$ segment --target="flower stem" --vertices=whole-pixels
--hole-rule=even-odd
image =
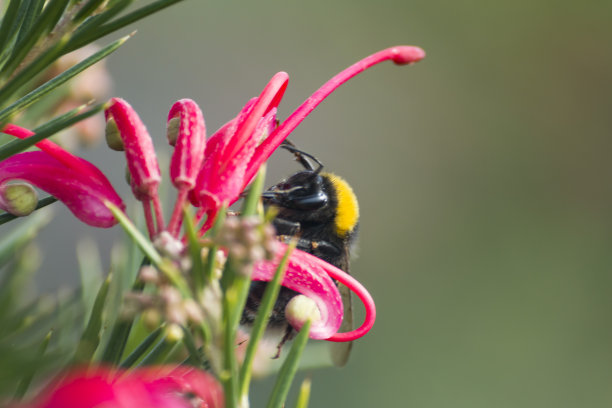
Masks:
[[[167,228],[168,232],[173,236],[178,236],[181,225],[181,222],[183,218],[183,211],[187,198],[189,191],[186,187],[182,187],[184,188],[179,189],[175,205],[169,222]]]

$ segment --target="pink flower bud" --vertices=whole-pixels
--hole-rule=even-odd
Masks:
[[[150,136],[145,126],[138,115],[126,101],[120,98],[112,98],[109,106],[105,111],[106,120],[114,119],[124,145],[128,168],[131,175],[131,184],[133,192],[137,199],[142,200],[147,200],[152,199],[157,195],[157,191],[161,178],[154,147]]]
[[[168,115],[168,134],[170,143],[175,146],[170,165],[170,176],[173,183],[178,189],[185,188],[190,191],[195,185],[196,178],[204,159],[204,154],[206,143],[206,131],[204,119],[201,111],[197,104],[192,100],[188,99],[183,99],[176,102],[172,107]]]

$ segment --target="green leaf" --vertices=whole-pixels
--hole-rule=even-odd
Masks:
[[[258,203],[259,203],[265,181],[265,176],[266,170],[265,165],[262,165],[259,170],[254,180],[251,184],[248,194],[243,204],[242,211],[242,216],[248,216],[255,215],[257,212]]]
[[[110,202],[105,202],[106,205],[123,228],[124,230],[142,251],[145,255],[154,265],[159,266],[162,262],[162,258],[153,245],[138,229],[127,217],[122,210]]]
[[[84,46],[92,41],[85,42],[76,47],[72,47],[79,42],[79,39],[92,33],[98,32],[100,26],[120,13],[131,4],[134,0],[119,0],[111,4],[107,4],[103,12],[92,16],[86,19],[73,33],[64,52],[65,53],[69,52],[77,48]],[[76,19],[81,18],[77,15]]]
[[[14,256],[15,252],[19,251],[23,246],[32,240],[38,233],[50,220],[49,214],[42,213],[38,213],[33,216],[29,217],[25,222],[9,232],[5,233],[0,243],[0,265],[4,264]],[[4,285],[0,285],[0,293],[4,289]]]
[[[123,318],[119,316],[114,324],[108,341],[101,358],[101,362],[107,363],[111,365],[116,365],[120,361],[126,346],[134,322],[134,318]],[[134,292],[139,292],[143,290],[144,284],[140,280],[136,280],[133,285],[132,290]]]
[[[63,13],[69,1],[70,0],[51,0],[44,9],[33,24],[30,20],[32,16],[26,16],[23,24],[13,52],[8,63],[2,70],[2,76],[7,77],[11,76],[13,72],[19,65],[41,37],[49,33],[55,25]]]
[[[204,285],[204,264],[202,260],[202,246],[200,245],[193,217],[188,209],[185,207],[184,214],[184,219],[183,223],[189,246],[190,256],[192,263],[191,272],[191,276],[194,288],[194,292],[199,295]]]
[[[308,377],[303,380],[301,386],[296,405],[296,408],[307,408],[308,406],[311,390],[311,379]]]
[[[23,377],[18,386],[14,395],[15,399],[19,399],[23,398],[29,387],[36,373],[35,369],[28,371]],[[44,355],[47,349],[50,340],[53,333],[52,329],[44,338],[40,345],[39,349],[37,351],[37,359],[41,359]]]
[[[165,334],[164,336],[155,346],[137,365],[137,367],[141,367],[164,363],[167,359],[181,342],[182,338],[182,329],[175,325],[171,325],[164,328]],[[178,332],[181,334],[177,336]]]
[[[116,50],[128,40],[131,36],[126,36],[103,48],[97,52],[37,88],[1,111],[0,112],[0,123],[5,123],[10,116],[24,109],[69,80],[81,72],[110,54]],[[0,90],[0,101],[7,99],[22,86],[48,64],[48,59],[54,58],[53,53],[55,49],[50,49],[48,52],[42,55],[23,70]]]
[[[123,368],[131,368],[144,354],[159,337],[163,331],[165,326],[160,326],[146,337],[125,359],[120,365]]]
[[[21,0],[10,0],[5,13],[2,19],[2,23],[0,26],[0,49],[4,50],[8,48],[10,52],[11,47],[7,47],[10,41],[10,37],[12,36],[16,37],[17,29],[21,24],[25,15],[25,8],[28,4]],[[21,16],[19,16],[20,8],[24,10]]]
[[[103,282],[103,270],[97,245],[90,239],[77,242],[76,250],[81,282],[82,302],[85,310],[90,310],[93,306],[96,292]]]
[[[81,337],[74,356],[73,362],[79,364],[90,362],[100,342],[100,331],[102,327],[102,317],[112,275],[109,275],[101,286],[95,299],[94,303],[88,323]]]
[[[258,346],[267,326],[270,316],[279,293],[290,255],[297,245],[297,240],[292,240],[278,266],[275,274],[272,280],[267,285],[262,299],[253,325],[245,354],[240,377],[240,392],[241,398],[247,398],[248,396],[250,382],[252,374],[252,368]]]
[[[284,407],[285,401],[299,364],[300,357],[308,341],[311,322],[309,319],[301,328],[293,343],[288,355],[280,370],[269,401],[267,407],[270,408],[280,408]]]
[[[68,44],[65,52],[69,52],[79,48],[128,25],[156,12],[184,0],[158,0],[117,19],[105,25],[93,28],[81,33],[77,36],[73,37]]]

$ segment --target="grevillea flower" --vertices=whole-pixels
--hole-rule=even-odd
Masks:
[[[296,249],[291,255],[285,276],[282,285],[298,292],[314,301],[318,309],[320,318],[312,322],[309,336],[314,339],[324,339],[339,342],[354,340],[362,336],[370,330],[374,323],[376,315],[376,310],[372,297],[362,285],[345,272],[310,254]],[[343,308],[341,296],[333,279],[345,285],[359,297],[365,306],[366,314],[365,321],[358,329],[345,333],[337,333],[343,319]],[[273,277],[278,264],[286,249],[286,245],[280,244],[275,258],[272,262],[262,261],[256,263],[252,275],[252,280],[263,281],[270,281]],[[289,321],[298,331],[305,321]]]
[[[22,180],[32,184],[54,196],[65,204],[76,217],[89,225],[97,227],[110,227],[116,224],[115,219],[104,203],[108,201],[123,209],[124,204],[108,180],[100,170],[90,162],[75,156],[48,140],[43,140],[35,145],[42,150],[20,153],[0,162],[0,185],[13,180]],[[33,136],[33,132],[15,125],[7,125],[2,132],[24,139]]]
[[[170,175],[173,183],[179,192],[170,223],[165,225],[160,201],[157,192],[161,177],[151,137],[137,114],[127,102],[119,98],[113,98],[105,112],[109,128],[117,130],[124,147],[134,195],[143,202],[149,235],[153,238],[164,232],[175,238],[179,238],[181,215],[187,197],[198,210],[198,220],[206,214],[207,218],[200,232],[206,232],[220,209],[235,202],[266,160],[310,112],[337,88],[352,77],[381,62],[389,60],[401,65],[417,62],[426,55],[421,48],[409,46],[397,46],[380,51],[365,58],[337,74],[314,93],[283,122],[277,126],[276,111],[288,84],[288,75],[282,71],[274,75],[258,97],[251,99],[237,115],[207,140],[203,115],[195,102],[185,99],[174,104],[168,116],[168,136],[175,148],[171,163]],[[320,318],[312,326],[310,335],[314,338],[335,341],[350,341],[363,335],[372,327],[375,316],[374,303],[365,289],[351,277],[334,267],[307,253],[295,251],[291,258],[284,285],[312,299],[319,310]],[[45,189],[66,203],[77,216],[92,225],[107,226],[115,222],[103,206],[105,199],[116,204],[120,200],[104,176],[94,166],[63,151],[48,141],[38,144],[44,152],[23,153],[0,164],[0,183],[6,180],[21,178]],[[339,281],[355,292],[366,306],[366,318],[361,327],[348,333],[337,333],[344,314],[339,292],[333,280]],[[255,268],[253,279],[265,281],[270,280],[275,269],[275,262],[260,261]],[[297,329],[304,322],[292,321]],[[33,171],[44,166],[47,171]]]
[[[130,181],[133,193],[138,200],[142,201],[148,228],[151,235],[160,232],[164,226],[163,215],[158,193],[158,187],[161,180],[161,176],[152,140],[145,126],[131,106],[121,98],[112,98],[109,106],[105,111],[107,122],[115,123],[125,151],[128,168],[131,176]],[[155,229],[151,211],[151,203],[155,212],[157,227]]]
[[[159,408],[222,408],[224,404],[224,395],[221,387],[211,375],[203,371],[183,366],[176,367],[166,366],[160,366],[127,371],[106,369],[101,367],[85,370],[74,370],[46,388],[32,403],[24,406],[15,406],[14,408],[132,408],[136,407]]]

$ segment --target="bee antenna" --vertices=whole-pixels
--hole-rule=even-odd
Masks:
[[[324,166],[321,161],[312,155],[301,150],[296,147],[293,143],[288,140],[284,140],[280,146],[280,147],[285,149],[294,154],[296,160],[306,169],[314,172],[317,174],[322,170]],[[319,166],[315,169],[313,165],[308,159],[311,160]]]

